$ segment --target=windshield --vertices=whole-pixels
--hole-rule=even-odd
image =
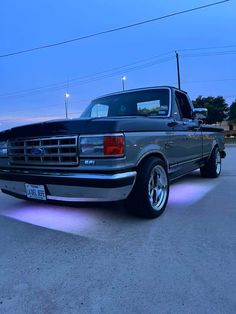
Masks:
[[[153,89],[130,92],[112,95],[96,99],[90,104],[81,116],[82,117],[103,117],[126,116],[135,116],[139,115],[150,116],[159,116],[157,117],[167,116],[169,111],[169,89],[165,88],[161,89]]]

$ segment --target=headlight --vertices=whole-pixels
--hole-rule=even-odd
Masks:
[[[103,136],[88,136],[84,137],[80,137],[80,156],[99,157],[103,156]]]
[[[81,136],[80,139],[79,143],[80,147],[79,146],[80,156],[83,157],[120,157],[124,155],[124,135],[122,134],[118,134],[112,135],[107,135],[85,136]]]
[[[7,142],[6,141],[2,142],[4,141],[0,142],[0,157],[7,157]]]

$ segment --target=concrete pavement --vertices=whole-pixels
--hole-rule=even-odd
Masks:
[[[170,201],[165,212],[159,219],[149,221],[132,217],[126,214],[122,206],[86,207],[78,206],[78,208],[34,203],[18,200],[0,193],[0,313],[122,313],[236,313],[236,307],[236,188],[236,147],[227,147],[228,156],[223,162],[223,171],[219,179],[202,179],[197,171],[171,185]]]

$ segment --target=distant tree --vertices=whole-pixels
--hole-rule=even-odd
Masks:
[[[227,103],[226,103],[224,98],[222,96],[212,97],[213,96],[206,97],[198,96],[193,102],[194,107],[199,108],[203,107],[208,109],[208,117],[206,121],[206,123],[210,124],[214,124],[217,122],[221,122],[227,117],[228,107]]]
[[[236,99],[231,105],[229,109],[228,121],[234,124],[236,123]]]

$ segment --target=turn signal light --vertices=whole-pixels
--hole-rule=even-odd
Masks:
[[[104,155],[108,156],[120,156],[124,155],[124,136],[120,135],[118,136],[105,136],[104,139]]]

